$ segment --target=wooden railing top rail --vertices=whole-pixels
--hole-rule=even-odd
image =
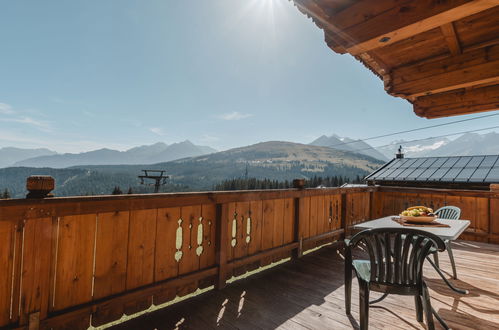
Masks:
[[[84,196],[70,197],[56,197],[40,199],[20,199],[0,200],[0,221],[15,221],[21,218],[25,219],[46,217],[105,212],[185,206],[201,204],[208,204],[251,201],[275,199],[292,198],[348,193],[376,191],[377,187],[352,187],[350,188],[328,188],[294,189],[261,190],[206,192],[172,193],[150,194],[116,195]]]

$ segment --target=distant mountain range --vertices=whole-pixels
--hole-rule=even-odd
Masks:
[[[169,161],[182,158],[202,155],[215,152],[215,149],[205,146],[198,146],[187,140],[185,141],[168,145],[160,142],[152,145],[146,145],[129,149],[125,151],[120,151],[109,149],[101,149],[88,152],[58,154],[54,153],[43,155],[39,155],[17,161],[10,166],[65,168],[74,166],[93,165],[116,165],[139,164],[151,164]]]
[[[167,186],[163,187],[163,191],[199,191],[212,189],[215,184],[227,179],[246,177],[277,180],[291,180],[297,178],[311,178],[315,176],[339,176],[351,178],[358,176],[363,177],[383,164],[383,162],[368,156],[331,148],[286,142],[272,141],[210,154],[171,161],[147,166],[148,169],[164,169],[171,177]],[[125,193],[130,186],[134,192],[151,192],[152,188],[145,186],[141,186],[137,177],[144,165],[88,165],[61,169],[47,168],[15,167],[0,169],[0,191],[6,188],[11,192],[12,196],[23,197],[25,193],[25,180],[30,175],[52,175],[56,180],[55,196],[109,194],[117,184]]]
[[[328,147],[341,150],[353,152],[369,156],[383,161],[387,161],[393,157],[388,157],[375,149],[367,143],[360,140],[354,140],[350,138],[346,137],[340,137],[334,134],[330,136],[323,135],[309,144],[311,145]]]
[[[0,168],[12,166],[17,162],[27,159],[37,157],[44,156],[48,156],[57,154],[56,152],[45,148],[35,149],[24,149],[12,147],[6,147],[4,148],[0,148]]]
[[[378,149],[386,156],[392,158],[401,144],[406,157],[459,156],[484,155],[490,154],[495,155],[499,154],[499,133],[492,132],[487,134],[469,133],[465,134],[453,140],[445,138],[431,139],[415,142],[395,141],[388,147]]]

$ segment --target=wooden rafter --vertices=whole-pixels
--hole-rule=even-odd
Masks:
[[[418,115],[430,118],[498,109],[499,63],[499,39],[497,35],[499,23],[499,0],[311,0],[293,0],[300,11],[312,18],[316,25],[324,31],[326,44],[334,51],[342,54],[349,53],[382,79],[388,94],[406,99],[414,105],[414,110]]]
[[[411,7],[397,6],[388,12],[377,16],[363,23],[343,31],[349,36],[351,40],[357,40],[357,43],[345,48],[350,54],[355,55],[388,45],[426,31],[436,28],[464,17],[469,16],[499,5],[498,0],[474,0],[462,4],[458,6],[454,6],[455,1],[446,1],[434,3],[436,1],[418,1]]]
[[[413,104],[415,113],[419,116],[430,118],[444,117],[457,114],[466,114],[485,111],[499,110],[499,85],[493,85],[479,88],[465,89],[444,93],[419,97]]]
[[[461,47],[459,43],[458,37],[453,24],[452,22],[440,26],[440,28],[449,48],[450,51],[452,55],[458,55],[462,53]]]
[[[449,57],[445,59],[433,60],[418,64],[400,67],[392,70],[390,83],[388,85],[387,89],[390,94],[407,98],[416,98],[422,95],[432,94],[444,92],[451,90],[482,84],[490,85],[499,83],[499,46],[495,46],[488,48],[484,48],[468,52],[458,56]]]

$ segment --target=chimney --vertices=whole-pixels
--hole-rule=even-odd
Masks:
[[[401,159],[404,158],[404,154],[402,150],[402,146],[400,145],[397,154],[396,152],[396,157],[397,159]]]

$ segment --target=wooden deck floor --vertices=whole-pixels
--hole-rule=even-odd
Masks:
[[[353,288],[353,318],[347,317],[344,312],[343,261],[340,252],[330,247],[325,247],[298,260],[281,265],[248,278],[232,283],[222,291],[211,291],[175,305],[139,317],[114,327],[114,329],[171,329],[175,328],[204,329],[343,329],[358,328],[358,293],[356,279]],[[425,270],[425,276],[430,288],[433,306],[453,329],[499,329],[499,245],[460,241],[453,245],[458,271],[459,280],[453,281],[457,286],[470,290],[470,294],[465,296],[456,294],[449,290],[429,264]],[[417,322],[415,318],[414,301],[412,297],[391,295],[380,303],[371,307],[369,322],[371,329],[425,329],[424,325]],[[450,265],[445,254],[440,257],[442,269],[450,270]],[[380,294],[372,293],[373,298]]]

